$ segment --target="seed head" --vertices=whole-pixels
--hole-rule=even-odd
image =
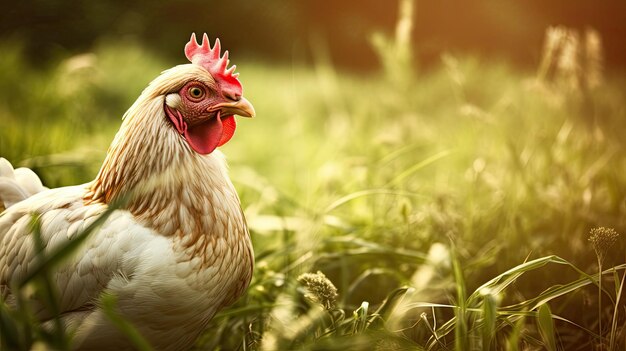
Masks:
[[[601,37],[597,30],[589,28],[585,32],[585,50],[586,76],[587,86],[591,89],[596,88],[602,84],[603,80],[603,51]]]
[[[617,241],[619,235],[613,228],[599,227],[591,229],[589,239],[596,253],[601,261],[604,259],[606,253],[611,246]]]
[[[320,303],[325,309],[330,310],[334,308],[338,294],[336,288],[330,280],[320,271],[316,273],[304,273],[297,278],[298,282],[306,288],[308,292],[305,295],[305,297],[317,303]]]
[[[561,49],[560,57],[557,62],[557,68],[560,74],[560,75],[571,91],[580,91],[580,83],[582,68],[580,62],[580,39],[579,34],[577,31],[570,29],[565,37]]]

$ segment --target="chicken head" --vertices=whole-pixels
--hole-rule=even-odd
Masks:
[[[202,67],[208,74],[191,79],[176,92],[171,93],[166,96],[164,109],[166,114],[179,134],[183,136],[192,149],[201,154],[209,154],[230,140],[234,133],[236,126],[234,115],[245,117],[253,117],[255,113],[254,109],[250,102],[244,98],[241,84],[237,78],[238,74],[233,72],[237,66],[228,67],[228,50],[221,57],[219,38],[211,49],[206,33],[200,46],[197,42],[194,33],[185,48],[186,56],[193,64]]]

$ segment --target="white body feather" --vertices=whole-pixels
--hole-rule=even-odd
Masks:
[[[0,158],[0,209],[9,207],[16,203],[21,201],[39,192],[48,189],[43,186],[40,180],[34,172],[27,168],[19,168],[14,170],[11,164],[5,158]]]

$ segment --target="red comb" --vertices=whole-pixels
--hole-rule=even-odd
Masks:
[[[220,85],[222,91],[227,97],[238,100],[242,93],[242,88],[241,83],[237,80],[238,73],[234,73],[236,64],[229,68],[228,50],[220,58],[220,41],[216,38],[213,48],[210,48],[209,40],[206,32],[203,36],[202,44],[198,45],[195,33],[192,33],[190,40],[185,46],[185,56],[194,64],[200,65],[206,69]]]

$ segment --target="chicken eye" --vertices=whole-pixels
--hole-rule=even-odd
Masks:
[[[201,88],[197,87],[191,87],[188,91],[189,94],[191,98],[197,99],[201,98],[204,96],[204,92]]]

